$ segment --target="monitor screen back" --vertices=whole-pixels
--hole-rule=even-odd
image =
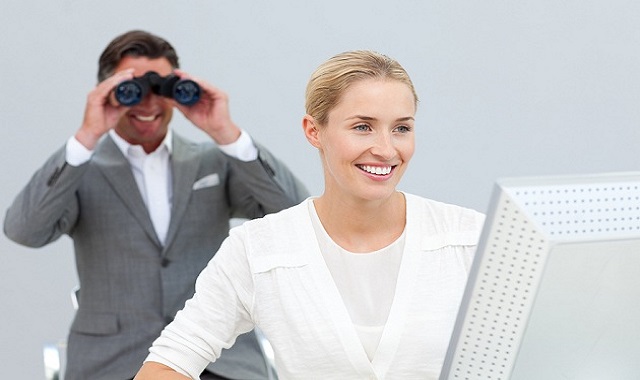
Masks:
[[[638,379],[640,373],[640,173],[613,173],[601,175],[536,178],[515,178],[498,181],[479,246],[471,271],[440,379],[546,379]]]

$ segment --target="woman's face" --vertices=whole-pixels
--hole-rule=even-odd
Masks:
[[[306,135],[310,142],[319,149],[323,163],[325,178],[325,194],[364,200],[381,200],[390,197],[394,192],[414,152],[414,117],[416,109],[413,93],[406,84],[393,80],[367,79],[353,84],[344,92],[340,101],[329,113],[327,125],[319,126],[309,115],[305,116],[304,125]]]

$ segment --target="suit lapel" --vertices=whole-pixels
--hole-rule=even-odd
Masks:
[[[117,195],[121,198],[123,202],[147,234],[156,244],[160,245],[151,221],[149,214],[134,178],[129,163],[117,146],[108,135],[97,147],[92,161],[101,171]]]
[[[192,192],[192,186],[195,180],[200,167],[199,145],[191,143],[179,136],[174,131],[173,136],[171,160],[173,193],[171,213],[171,217],[163,254],[164,257],[173,240],[178,230]]]

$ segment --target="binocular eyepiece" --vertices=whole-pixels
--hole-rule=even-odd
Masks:
[[[200,88],[198,84],[190,79],[182,80],[174,74],[163,77],[154,71],[149,71],[142,76],[121,82],[115,88],[114,93],[116,100],[121,104],[125,106],[133,106],[141,102],[150,91],[155,94],[166,97],[175,99],[178,103],[185,105],[192,105],[198,102],[200,98]]]

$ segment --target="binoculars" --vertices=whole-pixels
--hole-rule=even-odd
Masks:
[[[178,103],[185,105],[193,105],[199,101],[201,91],[199,85],[195,82],[191,80],[182,80],[177,76],[173,74],[163,77],[154,71],[149,71],[142,76],[121,82],[116,87],[114,91],[115,98],[121,105],[128,106],[133,106],[141,102],[150,91],[155,94],[166,97],[175,99]]]

